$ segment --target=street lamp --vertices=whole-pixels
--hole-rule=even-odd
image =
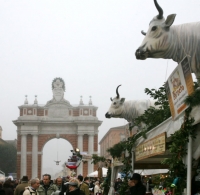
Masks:
[[[60,165],[58,164],[62,161],[57,161],[59,160],[55,161],[57,166],[58,165]]]
[[[73,150],[69,150],[72,152],[72,157],[71,155],[70,160],[69,158],[67,163],[66,161],[66,167],[70,169],[70,170],[74,170],[77,169],[80,164],[82,159],[80,155],[80,151],[79,148],[77,148]]]

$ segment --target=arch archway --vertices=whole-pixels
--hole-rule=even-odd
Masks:
[[[83,103],[82,98],[78,105],[71,105],[68,101],[64,99],[65,84],[63,79],[59,78],[55,78],[52,83],[53,98],[44,105],[38,104],[37,96],[33,104],[28,104],[27,96],[23,105],[19,106],[20,115],[17,120],[13,121],[17,128],[17,177],[20,178],[25,175],[29,176],[29,178],[34,178],[36,177],[41,178],[42,158],[42,150],[45,144],[50,140],[54,138],[62,138],[68,140],[71,144],[73,148],[79,148],[81,152],[85,152],[89,155],[96,154],[98,153],[98,128],[103,121],[99,121],[96,115],[97,107],[93,105],[91,99],[87,105]],[[85,176],[89,173],[93,172],[95,168],[91,162],[90,158],[86,164],[81,164],[76,172]]]
[[[53,138],[55,139],[50,139],[44,146],[42,150],[42,171],[42,175],[46,173],[50,174],[52,177],[53,180],[59,176],[66,176],[70,174],[70,170],[65,166],[65,163],[71,155],[71,151],[69,150],[73,150],[73,148],[70,142],[65,139],[60,138],[62,139]],[[59,161],[59,165],[57,165],[55,161]]]

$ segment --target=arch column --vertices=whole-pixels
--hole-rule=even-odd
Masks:
[[[77,144],[80,151],[81,153],[83,150],[83,135],[82,134],[78,134],[78,142],[77,143],[79,144]],[[82,161],[77,169],[77,176],[79,174],[83,175],[83,164]]]
[[[92,156],[93,153],[94,155],[94,135],[90,134],[92,135],[89,135],[88,144],[88,154]],[[94,170],[94,164],[91,164],[92,160],[89,160],[88,163],[88,173],[92,173]]]
[[[22,134],[21,137],[21,171],[20,176],[21,178],[26,175],[27,175],[27,171],[26,173],[27,169],[27,136],[26,134]]]
[[[32,135],[32,178],[34,178],[38,177],[38,135],[34,134],[36,135]]]

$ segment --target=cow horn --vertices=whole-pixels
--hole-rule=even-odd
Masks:
[[[146,36],[146,34],[142,29],[141,33],[145,36]]]
[[[155,5],[159,13],[159,16],[158,14],[157,19],[162,19],[163,17],[163,10],[162,9],[157,2],[157,0],[154,0]]]
[[[118,88],[122,85],[119,85],[116,89],[117,98],[116,96],[117,99],[120,97],[118,92]]]
[[[110,100],[113,101],[112,97],[111,96]]]

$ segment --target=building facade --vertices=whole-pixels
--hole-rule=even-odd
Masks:
[[[122,140],[126,137],[125,135],[127,127],[126,124],[125,126],[121,126],[110,128],[108,131],[100,141],[99,143],[100,147],[100,155],[105,157],[106,159],[110,159],[112,158],[108,152],[107,151],[108,148],[110,148],[121,141],[124,141]]]
[[[53,98],[44,105],[39,105],[36,96],[33,104],[28,104],[28,99],[26,98],[23,105],[19,106],[19,115],[18,119],[12,122],[17,126],[17,177],[20,178],[25,174],[31,178],[37,177],[41,179],[42,153],[44,145],[50,140],[54,138],[63,138],[70,142],[73,148],[79,148],[81,152],[85,152],[90,155],[98,153],[98,127],[103,123],[97,119],[97,107],[92,104],[91,97],[87,105],[83,104],[82,97],[78,105],[71,105],[70,102],[64,99],[65,84],[63,78],[55,78],[52,83]],[[94,165],[88,159],[88,162],[80,165],[77,171],[77,173],[84,175],[94,171]]]

